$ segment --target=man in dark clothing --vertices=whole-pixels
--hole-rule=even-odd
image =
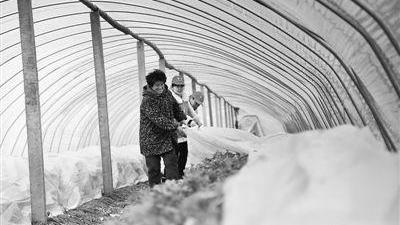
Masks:
[[[147,85],[143,89],[143,98],[140,107],[140,126],[139,137],[141,154],[145,155],[146,165],[148,169],[149,184],[151,187],[161,182],[160,162],[162,157],[165,165],[166,179],[179,179],[177,157],[175,151],[177,143],[177,132],[183,132],[182,127],[179,126],[182,121],[186,120],[186,116],[170,92],[165,84],[166,80],[166,76],[164,72],[160,70],[155,70],[146,76]]]

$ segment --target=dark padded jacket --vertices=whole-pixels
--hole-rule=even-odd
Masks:
[[[154,91],[146,86],[143,89],[143,98],[140,107],[140,124],[139,137],[141,154],[146,156],[153,155],[159,155],[173,150],[173,141],[176,143],[177,139],[176,130],[179,125],[178,121],[186,120],[186,116],[173,96],[166,86],[163,93],[159,95]]]

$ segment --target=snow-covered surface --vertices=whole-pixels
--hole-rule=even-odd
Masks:
[[[251,152],[248,164],[225,184],[224,225],[240,225],[244,224],[261,225],[326,225],[330,224],[347,225],[399,225],[399,184],[398,155],[386,151],[383,144],[376,141],[368,128],[361,129],[349,126],[343,126],[331,130],[323,131],[313,131],[292,135],[283,135],[267,138],[261,138],[257,145],[257,150]]]
[[[384,225],[394,225],[399,223],[399,187],[398,154],[388,153],[382,143],[377,141],[367,127],[362,129],[349,126],[342,126],[334,129],[323,131],[313,131],[297,134],[270,133],[263,137],[257,137],[241,130],[205,127],[201,128],[192,128],[187,131],[189,148],[188,165],[195,164],[219,151],[227,150],[249,154],[249,161],[245,167],[225,184],[224,225],[260,224],[287,225],[324,225],[328,224],[353,225],[363,224]],[[101,196],[101,184],[100,147],[90,147],[74,152],[67,152],[45,155],[46,190],[47,208],[53,215],[61,212],[63,208],[72,208],[86,201]],[[20,224],[29,224],[29,184],[27,160],[22,158],[2,157],[1,166],[1,225],[11,221]],[[137,145],[131,145],[120,148],[112,147],[114,187],[119,187],[147,180],[145,165]]]
[[[102,182],[101,160],[100,149],[98,146],[90,147],[74,152],[65,152],[58,154],[48,154],[44,155],[45,169],[46,207],[52,216],[63,212],[63,208],[68,209],[77,207],[78,205],[90,200],[101,196]],[[30,224],[30,202],[28,162],[26,158],[1,156],[1,172],[0,180],[2,187],[0,191],[1,220],[1,224]],[[147,180],[146,170],[143,156],[139,152],[139,148],[136,144],[119,148],[112,147],[112,166],[114,187],[120,187]]]

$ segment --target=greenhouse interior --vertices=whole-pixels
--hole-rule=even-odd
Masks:
[[[85,0],[1,0],[0,128],[1,173],[0,206],[1,224],[125,224],[156,225],[160,224],[205,225],[343,225],[400,225],[400,63],[400,0]],[[187,141],[187,161],[184,165],[184,176],[151,186],[148,159],[142,152],[142,102],[152,85],[147,79],[151,73],[161,71],[166,77],[164,93],[173,93],[173,79],[179,79],[188,105],[196,92],[202,97],[195,112],[196,126],[183,125],[163,132],[174,137],[176,130],[183,131]],[[159,175],[167,162],[158,155]],[[154,103],[149,107],[163,108]],[[174,106],[180,101],[170,100]]]

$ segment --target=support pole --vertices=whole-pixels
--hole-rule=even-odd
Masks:
[[[146,74],[145,65],[145,59],[144,46],[144,42],[142,41],[137,41],[137,53],[138,71],[139,95],[140,97],[138,98],[141,99],[142,97],[142,92],[146,82],[145,79]],[[140,100],[139,100],[139,104],[140,104]]]
[[[232,127],[235,128],[236,128],[235,123],[234,108],[235,107],[231,106],[231,115]]]
[[[204,101],[202,105],[202,113],[204,125],[207,125],[207,114],[205,104],[206,106],[206,102]],[[200,89],[203,95],[204,96],[205,96],[204,87],[205,86],[201,85]]]
[[[222,105],[221,98],[218,97],[219,111],[219,121],[221,125],[221,127],[224,127],[223,119],[222,114]]]
[[[231,128],[233,128],[232,113],[232,107],[229,103],[228,108],[229,122]]]
[[[232,128],[232,123],[231,110],[231,106],[228,102],[227,112],[228,116],[228,123],[230,128]]]
[[[236,108],[235,106],[234,110],[234,114],[235,124],[235,128],[238,129],[239,128],[238,125],[239,125],[238,122],[239,122],[237,116],[238,116],[239,108]]]
[[[196,90],[196,82],[192,77],[191,83],[192,81],[192,92],[194,93]]]
[[[160,58],[159,61],[159,69],[163,71],[165,74],[165,58]]]
[[[231,113],[230,111],[231,107],[231,106],[228,102],[227,107],[227,117],[228,123],[230,128],[232,128]]]
[[[218,98],[216,94],[214,94],[215,109],[216,125],[218,127],[220,127],[220,122],[219,113],[220,115],[219,103]]]
[[[231,127],[234,128],[233,113],[232,114],[233,110],[233,108],[230,104],[229,110],[229,114],[230,118]]]
[[[225,119],[224,117],[225,125],[225,127],[229,127],[228,120],[227,107],[227,103],[224,98],[224,115]]]
[[[102,163],[103,185],[103,194],[108,195],[113,191],[112,166],[111,159],[110,145],[109,130],[108,111],[107,106],[107,94],[105,74],[104,61],[102,38],[99,13],[98,11],[92,11],[90,15],[92,38],[94,61],[95,70],[96,86],[97,96],[98,110],[98,114],[100,137],[101,151]]]
[[[225,105],[226,105],[226,113],[225,111],[227,127],[229,127],[230,129],[231,124],[230,123],[230,119],[229,108],[229,104],[227,101]]]
[[[44,175],[43,152],[42,140],[41,119],[39,91],[38,76],[35,43],[35,38],[33,20],[32,6],[30,0],[18,0],[18,5],[20,33],[22,57],[24,82],[25,104],[27,135],[28,151],[29,171],[31,204],[31,223],[47,223]]]
[[[213,126],[214,125],[213,120],[212,107],[211,96],[210,91],[207,87],[207,94],[208,104],[209,112],[210,126]]]

